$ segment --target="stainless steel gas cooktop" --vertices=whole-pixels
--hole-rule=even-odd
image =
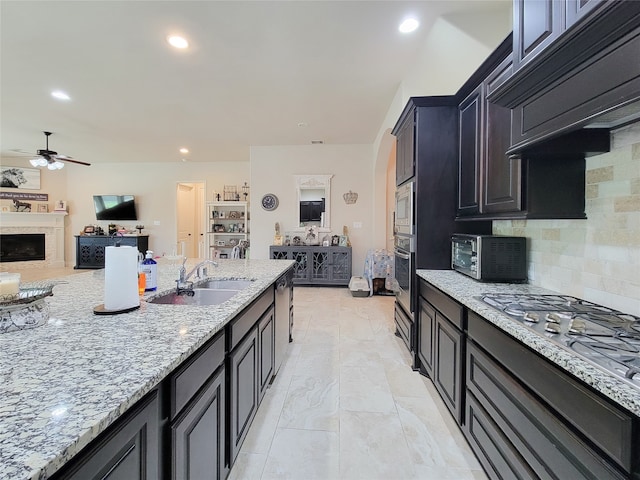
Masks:
[[[532,330],[612,373],[640,389],[640,317],[620,312],[616,310],[570,296],[558,295],[515,294],[485,294],[481,296],[483,302],[517,320]]]

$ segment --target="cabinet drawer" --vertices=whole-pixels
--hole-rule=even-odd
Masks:
[[[433,287],[425,281],[421,280],[420,285],[420,295],[428,301],[448,319],[452,323],[461,330],[465,329],[464,320],[464,310],[463,306],[439,290]]]
[[[186,363],[181,366],[170,376],[171,392],[171,404],[170,419],[175,418],[190,400],[200,389],[211,375],[224,363],[225,353],[225,336],[223,331],[212,340],[204,346],[189,359]]]
[[[467,388],[491,420],[494,431],[494,437],[508,439],[507,443],[502,445],[501,457],[510,457],[513,451],[517,451],[524,464],[538,473],[545,472],[553,472],[555,478],[586,479],[619,479],[623,477],[600,458],[598,454],[565,425],[557,419],[554,413],[527,391],[521,387],[519,383],[471,342],[467,345]],[[472,403],[472,409],[479,410]]]
[[[593,392],[550,362],[529,349],[473,312],[469,312],[469,337],[487,351],[514,376],[555,410],[565,423],[580,431],[587,439],[607,454],[627,472],[631,471],[636,456],[632,454],[633,424],[632,417],[602,397]]]
[[[237,318],[232,321],[230,330],[230,342],[229,351],[233,350],[247,333],[250,331],[263,314],[274,302],[274,288],[269,288],[242,313]]]
[[[400,307],[396,303],[395,308],[395,322],[397,326],[397,331],[400,337],[404,342],[409,350],[412,351],[413,323]]]

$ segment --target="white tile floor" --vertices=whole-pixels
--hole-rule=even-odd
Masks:
[[[324,288],[296,287],[294,291],[294,343],[289,345],[288,355],[272,386],[267,392],[231,472],[230,480],[261,479],[327,479],[386,479],[441,479],[478,480],[487,478],[430,381],[411,370],[409,354],[400,340],[394,334],[393,297],[380,296],[353,298],[347,288]]]

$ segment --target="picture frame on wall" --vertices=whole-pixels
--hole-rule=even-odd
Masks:
[[[36,169],[7,166],[2,166],[0,169],[0,187],[5,188],[10,188],[36,190],[40,190],[40,170]]]
[[[38,204],[38,213],[48,213],[48,204],[43,203],[39,203],[41,204]]]

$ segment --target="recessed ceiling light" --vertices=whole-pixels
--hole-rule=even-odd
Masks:
[[[70,96],[66,93],[62,91],[58,90],[56,90],[51,92],[51,96],[57,99],[62,100],[70,100]]]
[[[188,47],[189,45],[188,41],[183,37],[175,35],[172,35],[167,38],[168,43],[174,47],[180,49],[184,49]]]
[[[304,128],[302,127],[307,127],[308,125],[308,123],[306,122],[300,122],[296,125],[299,127]]]
[[[399,28],[398,28],[400,32],[404,33],[408,33],[412,32],[418,28],[419,24],[419,22],[414,18],[407,18],[400,24]]]
[[[179,149],[179,152],[185,154],[189,153],[189,150],[187,148],[183,147]]]

